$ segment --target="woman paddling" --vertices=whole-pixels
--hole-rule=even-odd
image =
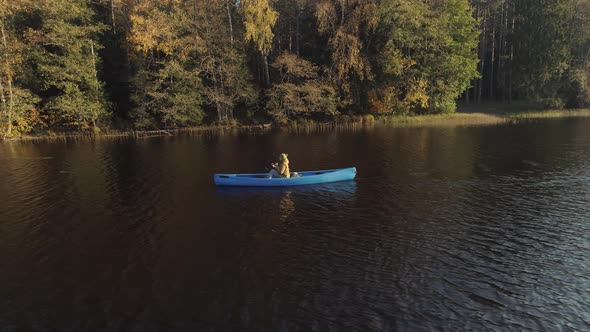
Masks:
[[[282,153],[279,157],[279,162],[277,163],[272,163],[271,166],[272,168],[269,174],[269,178],[290,178],[291,176],[289,169],[289,163],[288,156],[286,153]]]

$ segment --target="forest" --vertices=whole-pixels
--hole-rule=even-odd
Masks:
[[[526,101],[543,108],[554,109],[584,107],[590,105],[590,0],[0,0],[0,138],[46,131],[82,131],[96,133],[107,130],[144,130],[218,124],[267,123],[285,124],[298,119],[330,120],[342,115],[413,115],[455,112],[458,101],[469,103]]]

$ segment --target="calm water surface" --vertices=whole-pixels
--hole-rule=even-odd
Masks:
[[[523,124],[478,127],[400,128],[345,128],[291,132],[227,132],[134,140],[106,140],[95,142],[0,144],[0,331],[485,331],[590,331],[590,118],[533,121]],[[357,181],[288,189],[217,189],[212,182],[213,172],[256,172],[264,168],[280,152],[289,152],[293,171],[356,166],[359,173]]]

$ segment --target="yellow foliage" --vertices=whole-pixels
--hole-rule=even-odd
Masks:
[[[357,16],[359,21],[364,22],[368,28],[372,29],[376,28],[379,21],[379,16],[377,13],[379,12],[379,8],[378,4],[372,1],[366,1],[365,3],[355,8],[354,14]]]
[[[32,1],[30,0],[0,0],[0,18],[8,16],[24,8],[29,4],[26,3]]]
[[[424,80],[414,79],[408,84],[408,90],[404,93],[392,86],[385,87],[379,90],[372,90],[368,92],[368,97],[370,108],[370,112],[374,114],[388,114],[393,113],[402,114],[406,114],[412,109],[418,108],[425,109],[429,107],[430,99],[428,92],[428,82]]]
[[[388,112],[388,110],[385,104],[378,96],[376,91],[375,90],[371,90],[368,94],[369,103],[370,107],[370,112],[374,114],[383,114]]]
[[[329,1],[320,1],[316,6],[316,10],[315,14],[318,22],[318,29],[320,33],[325,33],[335,28],[337,19],[336,13],[336,9],[333,3]]]
[[[269,0],[242,0],[242,10],[244,19],[245,33],[245,40],[254,42],[261,53],[267,55],[270,51],[274,34],[272,30],[279,17],[279,13],[270,6]]]
[[[346,33],[342,28],[337,31],[335,36],[331,41],[331,45],[334,50],[332,58],[336,76],[338,79],[343,80],[353,71],[362,79],[366,78],[370,76],[370,66],[367,61],[366,57],[363,57],[360,50],[361,46],[360,40],[356,36]]]
[[[332,51],[331,57],[332,63],[332,76],[338,80],[342,91],[350,92],[350,85],[353,80],[351,75],[356,75],[360,81],[373,78],[371,67],[366,55],[362,53],[362,40],[363,31],[367,29],[375,29],[379,21],[379,12],[378,1],[372,0],[319,0],[316,4],[315,14],[319,32],[329,37],[329,44]]]
[[[404,55],[399,48],[395,47],[392,43],[388,43],[384,51],[381,55],[382,60],[385,65],[382,71],[386,74],[397,76],[401,76],[408,70],[416,64],[416,60]]]
[[[148,14],[148,16],[133,14],[131,16],[131,20],[133,24],[133,29],[130,38],[131,42],[135,45],[136,49],[141,52],[146,53],[152,50],[158,50],[168,55],[172,54],[174,47],[174,32],[166,25],[167,17],[162,13],[157,11]]]
[[[14,135],[31,132],[31,131],[35,126],[43,124],[39,111],[35,108],[31,108],[21,116],[14,119],[12,130]]]
[[[129,39],[137,51],[144,53],[152,51],[158,51],[168,55],[178,52],[188,43],[182,36],[182,28],[185,22],[187,13],[186,9],[181,8],[181,0],[155,0],[136,5],[133,9],[130,19],[132,23],[132,29]],[[197,34],[193,32],[190,37],[192,37],[191,41],[197,41],[197,44],[201,44],[200,39]]]
[[[424,80],[420,79],[415,79],[409,86],[410,88],[407,94],[406,94],[404,102],[412,106],[417,106],[420,108],[425,109],[429,107],[428,82]]]
[[[373,114],[388,114],[396,112],[397,113],[406,113],[407,107],[404,102],[400,100],[399,91],[394,87],[390,86],[380,90],[373,90],[369,91],[368,95],[369,99],[370,111]]]

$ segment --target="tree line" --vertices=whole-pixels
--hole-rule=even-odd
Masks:
[[[478,66],[479,75],[462,97],[468,102],[480,102],[484,100],[500,100],[509,102],[513,100],[527,100],[545,108],[584,107],[590,105],[590,0],[471,0],[475,18],[479,21]]]
[[[192,126],[208,123],[223,123],[272,121],[283,123],[302,118],[327,119],[343,114],[416,114],[454,112],[458,98],[477,103],[486,100],[528,100],[547,107],[585,106],[590,103],[590,0],[211,0],[0,0],[0,135],[9,136],[44,130],[87,130],[99,132],[100,128],[147,129]]]

